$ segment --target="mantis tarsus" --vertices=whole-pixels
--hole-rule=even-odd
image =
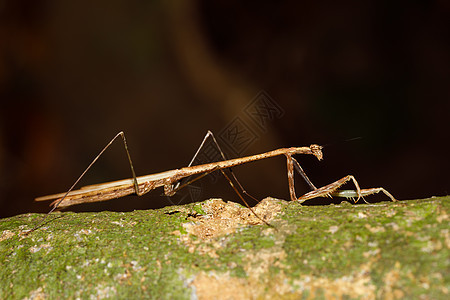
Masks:
[[[309,179],[293,155],[300,154],[311,154],[321,161],[323,157],[321,146],[313,144],[308,147],[299,147],[283,148],[255,155],[232,159],[226,159],[212,132],[208,131],[204,138],[202,143],[190,163],[188,167],[142,176],[136,177],[124,133],[120,132],[108,143],[89,165],[67,192],[35,198],[36,201],[55,200],[51,203],[53,207],[50,211],[32,231],[39,227],[50,213],[59,207],[63,208],[83,203],[104,201],[132,194],[141,196],[158,187],[164,187],[164,195],[173,196],[179,189],[208,174],[220,170],[241,199],[247,206],[253,214],[267,224],[264,220],[257,216],[240,193],[251,196],[246,192],[231,170],[232,167],[251,162],[281,155],[285,155],[287,159],[287,171],[290,196],[291,200],[301,203],[309,199],[326,196],[334,196],[354,199],[355,203],[362,199],[367,203],[362,197],[381,192],[388,196],[392,201],[396,201],[394,197],[383,188],[361,189],[357,181],[352,175],[348,175],[332,183],[317,189]],[[133,178],[86,186],[77,190],[73,190],[76,185],[103,153],[119,136],[122,138],[129,162]],[[205,142],[208,138],[212,138],[222,157],[222,161],[192,166],[195,159]],[[313,190],[297,198],[294,183],[294,167]],[[337,190],[344,184],[350,180],[354,183],[356,190]],[[229,169],[237,185],[235,186],[230,178],[223,170]],[[180,180],[196,175],[196,177],[181,185]]]

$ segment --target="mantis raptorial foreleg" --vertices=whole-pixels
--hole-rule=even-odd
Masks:
[[[313,185],[297,161],[292,156],[287,154],[288,181],[289,185],[290,197],[292,201],[297,201],[302,204],[304,201],[318,197],[332,197],[332,196],[348,198],[352,199],[356,203],[362,198],[365,203],[369,203],[362,197],[382,192],[393,201],[397,201],[388,191],[383,188],[360,189],[359,185],[354,176],[348,175],[328,185],[318,188]],[[296,197],[294,182],[294,162],[298,172],[300,173],[313,190],[298,198]],[[350,180],[355,184],[355,190],[337,190],[339,188]]]
[[[387,196],[393,201],[397,201],[388,191],[383,188],[378,188],[360,189],[360,193],[363,200],[367,203],[363,197],[365,196],[372,195],[377,193],[382,192]],[[354,200],[354,198],[358,196],[357,195],[355,190],[338,190],[334,192],[333,191],[332,196],[343,197],[352,199],[355,203],[359,200]]]

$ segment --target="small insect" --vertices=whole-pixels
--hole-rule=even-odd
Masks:
[[[183,168],[137,177],[136,176],[124,133],[120,132],[108,143],[83,172],[67,192],[35,198],[36,201],[55,200],[50,204],[52,208],[36,227],[30,231],[37,229],[44,221],[47,216],[57,208],[65,208],[77,204],[104,201],[133,194],[141,196],[159,187],[163,187],[165,195],[172,196],[180,189],[205,176],[215,171],[221,171],[224,176],[241,199],[255,216],[267,224],[266,222],[256,215],[242,195],[242,193],[258,201],[244,190],[231,169],[233,167],[251,162],[282,155],[287,157],[287,172],[290,196],[291,200],[301,203],[307,200],[318,197],[341,197],[353,199],[355,203],[361,199],[365,202],[364,196],[382,192],[393,201],[397,201],[388,191],[381,187],[377,188],[361,189],[354,176],[348,175],[328,185],[318,188],[314,186],[293,155],[302,154],[313,154],[319,161],[323,159],[322,147],[313,143],[308,147],[299,147],[283,148],[255,155],[232,159],[227,159],[216,140],[212,132],[208,131],[189,165]],[[118,137],[122,138],[132,173],[132,178],[128,179],[86,186],[74,191],[74,188],[79,181],[105,151]],[[211,138],[219,151],[223,160],[211,163],[191,166],[208,138]],[[313,190],[299,197],[296,196],[294,181],[294,167]],[[350,180],[355,184],[355,190],[338,190],[341,186]],[[232,177],[236,183],[237,188],[225,171],[229,170]],[[181,184],[181,179],[194,177],[185,183]]]

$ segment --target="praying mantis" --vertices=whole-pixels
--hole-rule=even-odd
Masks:
[[[133,194],[141,196],[159,187],[163,187],[165,196],[173,196],[178,190],[215,171],[221,171],[237,194],[254,215],[265,223],[260,217],[256,215],[242,195],[244,194],[259,201],[246,192],[230,168],[243,164],[277,156],[284,155],[287,160],[287,172],[290,200],[300,203],[318,197],[339,197],[350,198],[356,203],[361,199],[367,203],[363,197],[382,192],[393,201],[397,201],[388,191],[381,187],[375,188],[361,189],[354,176],[348,175],[334,182],[317,189],[310,180],[298,162],[293,156],[300,154],[307,154],[315,156],[319,161],[323,159],[322,147],[313,143],[308,147],[297,147],[283,148],[259,154],[232,159],[226,158],[212,132],[208,131],[193,158],[187,167],[143,176],[136,176],[124,132],[121,131],[107,144],[82,173],[67,192],[44,196],[36,198],[35,201],[43,201],[54,200],[51,204],[52,208],[37,226],[30,231],[35,230],[44,222],[45,218],[57,208],[64,208],[83,203],[105,201]],[[77,184],[85,174],[113,142],[120,137],[122,139],[130,166],[132,178],[98,184],[90,185],[74,190]],[[208,137],[212,139],[223,160],[211,163],[196,165],[192,165]],[[294,182],[294,169],[300,174],[310,187],[311,191],[297,198]],[[339,190],[340,187],[349,181],[353,182],[355,190]],[[182,185],[181,179],[195,177]],[[236,184],[235,185],[225,170],[229,170]]]

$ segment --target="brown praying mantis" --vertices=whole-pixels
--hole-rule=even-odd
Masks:
[[[392,200],[397,201],[388,191],[381,187],[377,188],[361,189],[354,176],[348,175],[328,185],[318,188],[314,186],[298,162],[293,156],[299,154],[312,154],[319,160],[323,159],[322,147],[313,143],[308,147],[299,147],[283,148],[255,155],[231,159],[227,159],[216,140],[212,132],[208,131],[193,158],[187,167],[143,176],[136,176],[124,133],[120,132],[107,144],[83,172],[67,192],[35,198],[36,201],[54,200],[51,204],[52,208],[32,231],[38,228],[49,214],[59,207],[64,208],[74,205],[84,203],[104,201],[132,194],[141,196],[159,187],[163,187],[165,195],[172,196],[180,189],[205,176],[215,171],[221,171],[240,198],[257,218],[268,224],[256,214],[241,195],[244,194],[258,201],[245,191],[232,171],[232,167],[276,156],[283,155],[287,158],[287,172],[290,196],[291,200],[300,203],[313,198],[326,196],[350,198],[356,203],[361,199],[367,203],[363,197],[377,193],[382,192]],[[103,153],[120,135],[122,139],[132,173],[133,178],[86,186],[74,191],[76,185]],[[208,138],[212,138],[223,160],[216,162],[191,166]],[[296,196],[294,181],[294,167],[313,190],[299,197]],[[340,190],[338,189],[348,181],[352,181],[355,186],[355,190]],[[238,187],[236,187],[230,177],[224,172],[228,169]],[[195,177],[182,185],[181,179]]]

